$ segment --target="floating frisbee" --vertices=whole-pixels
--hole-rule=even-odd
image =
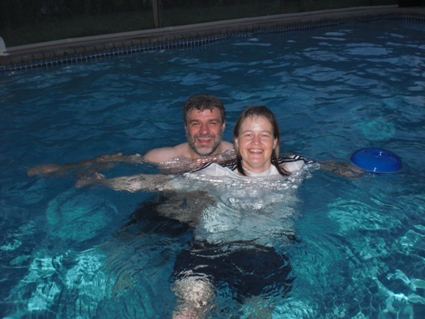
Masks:
[[[358,167],[371,172],[380,173],[390,173],[399,170],[402,166],[401,160],[397,155],[390,151],[384,149],[376,148],[365,148],[355,151],[350,159],[352,164]]]

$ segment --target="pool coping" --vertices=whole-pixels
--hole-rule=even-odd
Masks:
[[[357,7],[329,10],[314,11],[299,13],[273,15],[250,18],[227,20],[180,26],[110,34],[105,35],[66,39],[7,48],[7,55],[0,56],[0,73],[23,69],[46,66],[53,61],[74,57],[71,61],[82,62],[82,57],[92,55],[96,52],[120,52],[132,52],[123,48],[128,48],[167,43],[190,39],[223,35],[234,33],[255,31],[265,29],[270,29],[287,26],[329,22],[356,18],[379,17],[390,15],[406,15],[425,16],[425,7],[400,7],[395,5],[377,6]]]

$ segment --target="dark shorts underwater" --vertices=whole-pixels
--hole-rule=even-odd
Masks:
[[[189,272],[195,276],[206,277],[217,288],[229,288],[234,299],[240,302],[249,297],[272,293],[278,293],[283,297],[290,291],[294,279],[291,275],[292,268],[288,257],[284,254],[278,252],[273,248],[257,244],[253,242],[241,241],[218,244],[212,244],[205,241],[196,240],[193,235],[193,226],[188,225],[192,223],[183,223],[175,219],[163,216],[163,207],[172,204],[174,210],[176,206],[185,207],[179,202],[184,202],[180,196],[172,196],[166,195],[143,203],[132,215],[131,221],[123,228],[124,233],[132,229],[138,234],[154,233],[168,238],[173,241],[181,243],[181,251],[176,251],[174,268],[173,280],[183,279]],[[287,237],[291,240],[297,240],[294,238]]]
[[[234,294],[234,298],[242,303],[245,298],[267,294],[273,291],[280,291],[282,297],[290,291],[294,278],[290,277],[291,267],[288,257],[275,251],[273,248],[247,242],[233,242],[219,245],[211,244],[206,242],[194,241],[189,250],[185,250],[177,256],[174,268],[174,275],[176,279],[180,279],[186,276],[189,272],[195,276],[206,276],[217,287],[224,286],[228,286]]]

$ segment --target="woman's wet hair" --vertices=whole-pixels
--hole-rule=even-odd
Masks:
[[[236,122],[234,129],[234,139],[239,137],[240,130],[243,123],[247,118],[258,117],[262,117],[266,119],[272,126],[274,140],[275,138],[277,142],[271,156],[271,164],[275,166],[278,171],[282,176],[287,176],[291,174],[289,172],[279,165],[278,160],[280,152],[280,146],[279,148],[280,138],[280,133],[278,125],[275,117],[272,111],[270,111],[267,107],[263,106],[249,106],[241,113]],[[246,176],[245,172],[242,165],[242,158],[239,147],[234,143],[235,150],[237,159],[237,169],[240,174]]]
[[[214,107],[215,108],[219,108],[221,115],[222,123],[225,123],[226,115],[224,106],[221,100],[217,97],[213,95],[205,94],[198,94],[192,96],[188,98],[183,107],[183,113],[185,125],[187,124],[187,116],[188,112],[194,109],[201,111],[208,109],[212,111]]]

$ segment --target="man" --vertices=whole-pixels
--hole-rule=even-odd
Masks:
[[[225,110],[221,100],[214,96],[203,94],[198,94],[190,97],[184,105],[183,112],[187,142],[178,145],[173,147],[165,147],[151,150],[144,155],[144,159],[149,162],[162,165],[177,160],[189,160],[201,164],[211,160],[218,161],[228,159],[226,155],[233,154],[233,146],[230,142],[222,141],[222,135],[225,129]]]
[[[75,163],[61,165],[55,164],[42,164],[33,168],[28,171],[28,175],[31,176],[38,174],[48,175],[55,174],[62,174],[78,168],[88,169],[97,166],[93,168],[95,172],[103,168],[108,168],[114,163],[122,162],[138,164],[147,162],[155,164],[162,172],[174,173],[192,170],[201,167],[204,163],[212,161],[217,162],[223,162],[235,157],[232,143],[222,141],[222,135],[226,126],[224,105],[220,99],[212,95],[204,94],[199,94],[190,97],[184,104],[183,111],[187,142],[171,147],[165,147],[154,149],[148,152],[143,157],[139,154],[124,156],[120,153],[108,155],[102,155],[91,160],[87,160]]]

